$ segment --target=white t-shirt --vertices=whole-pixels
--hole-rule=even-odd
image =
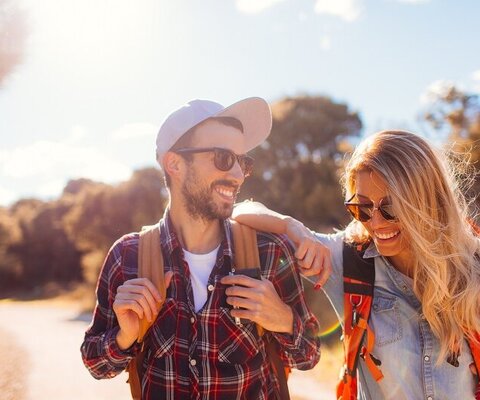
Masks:
[[[192,289],[193,291],[195,310],[197,312],[202,308],[206,301],[208,296],[207,285],[209,277],[214,266],[220,245],[216,249],[206,254],[194,254],[183,249],[185,260],[188,263],[190,272]]]

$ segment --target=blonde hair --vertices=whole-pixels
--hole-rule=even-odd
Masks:
[[[394,212],[402,229],[402,236],[412,255],[413,288],[422,305],[423,314],[441,345],[438,363],[442,362],[449,352],[458,352],[465,337],[478,343],[473,335],[480,330],[480,264],[477,253],[480,249],[480,242],[468,222],[472,220],[468,212],[469,206],[463,194],[464,185],[473,180],[473,175],[466,175],[461,163],[455,163],[452,158],[442,155],[419,136],[406,131],[382,131],[368,138],[357,147],[346,167],[343,183],[346,196],[355,194],[355,180],[358,172],[364,170],[375,172],[385,182]],[[353,220],[346,229],[347,240],[360,243],[370,239],[367,231],[360,222]]]

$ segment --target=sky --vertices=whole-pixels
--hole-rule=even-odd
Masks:
[[[480,2],[472,0],[138,0],[12,0],[25,10],[29,32],[23,61],[0,87],[0,205],[6,206],[21,198],[34,197],[47,200],[58,197],[68,180],[82,177],[109,183],[116,183],[129,178],[134,169],[155,166],[155,137],[161,122],[170,112],[193,98],[206,98],[227,105],[246,97],[259,96],[272,103],[287,96],[326,95],[358,112],[364,124],[364,135],[386,128],[406,128],[419,132],[417,117],[425,103],[425,93],[442,82],[451,82],[470,92],[480,92]]]

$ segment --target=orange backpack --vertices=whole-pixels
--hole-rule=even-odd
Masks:
[[[344,242],[343,254],[344,315],[343,341],[344,351],[344,365],[341,372],[341,377],[337,387],[337,400],[357,400],[357,370],[359,357],[363,358],[371,374],[377,382],[384,377],[379,368],[382,363],[371,354],[375,341],[373,332],[368,324],[373,299],[375,275],[374,258],[364,259],[362,246],[351,245]],[[480,347],[472,342],[468,342],[478,372],[480,370]],[[480,381],[475,392],[475,399],[480,400]],[[475,336],[480,340],[480,334]]]
[[[161,249],[159,224],[143,227],[140,233],[138,256],[138,277],[149,278],[158,289],[162,299],[166,299],[166,292],[164,276],[164,265]],[[260,263],[255,230],[247,226],[231,220],[235,257],[234,262],[235,270],[239,271],[250,268],[260,268]],[[129,375],[128,382],[130,387],[133,400],[141,400],[142,364],[146,353],[143,340],[148,331],[156,319],[150,322],[144,317],[140,322],[140,329],[137,342],[142,344],[140,352],[129,363],[126,369]],[[287,381],[290,369],[284,366],[275,342],[265,339],[265,347],[272,366],[273,371],[279,383],[281,400],[290,400]],[[257,324],[257,330],[261,338],[264,333],[263,328]],[[157,304],[159,310],[163,304],[163,301]]]

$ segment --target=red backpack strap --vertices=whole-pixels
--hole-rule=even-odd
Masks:
[[[344,362],[341,379],[337,387],[337,399],[346,400],[355,400],[357,396],[357,374],[358,360],[361,355],[375,380],[380,380],[383,376],[378,367],[380,363],[371,353],[374,343],[374,335],[368,324],[373,298],[375,276],[374,259],[364,259],[362,251],[355,245],[344,243],[343,252],[343,275],[344,297],[344,325],[343,330]],[[366,345],[363,344],[366,338]]]
[[[235,268],[240,274],[242,269],[256,268],[261,269],[257,241],[257,235],[256,230],[246,225],[241,224],[231,219],[231,226],[233,239],[234,253],[234,262]],[[275,375],[279,383],[280,395],[281,400],[290,400],[288,388],[287,380],[290,369],[284,366],[279,354],[276,341],[267,338],[268,334],[264,336],[264,328],[257,324],[257,329],[259,336],[264,337],[265,348]]]

